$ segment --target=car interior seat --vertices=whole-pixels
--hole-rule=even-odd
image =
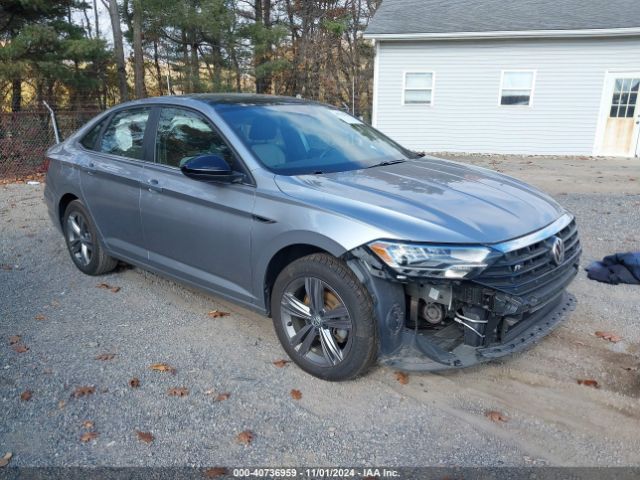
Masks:
[[[286,163],[286,157],[284,152],[280,146],[275,143],[278,135],[278,124],[263,117],[255,117],[251,124],[249,134],[249,139],[252,150],[259,159],[267,166],[274,167]]]

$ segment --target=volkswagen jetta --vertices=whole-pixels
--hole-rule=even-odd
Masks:
[[[62,143],[50,148],[45,197],[51,217],[63,233],[72,261],[84,274],[101,275],[113,270],[119,260],[147,269],[226,298],[271,317],[283,349],[303,370],[327,380],[346,380],[362,374],[377,361],[403,370],[433,370],[468,366],[523,350],[553,329],[573,309],[574,299],[565,290],[577,272],[581,249],[574,217],[548,196],[517,180],[488,170],[421,155],[405,149],[370,126],[339,109],[293,98],[247,95],[194,95],[156,98],[122,104],[103,113]]]

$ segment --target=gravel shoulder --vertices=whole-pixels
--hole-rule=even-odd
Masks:
[[[0,391],[3,420],[0,425],[0,449],[13,452],[12,466],[139,466],[288,465],[484,466],[519,465],[605,466],[640,465],[640,287],[592,283],[582,271],[570,289],[580,304],[571,318],[538,346],[513,358],[465,370],[433,374],[411,374],[407,385],[398,383],[392,370],[380,367],[354,382],[331,384],[310,377],[291,364],[279,369],[272,362],[285,357],[269,320],[244,309],[135,268],[123,267],[113,274],[95,278],[84,276],[72,266],[60,235],[49,221],[42,199],[42,186],[18,185],[0,186]],[[640,168],[638,161],[615,159],[554,159],[458,156],[454,158],[497,169],[544,188],[578,217],[584,250],[583,265],[610,253],[640,249]],[[612,331],[624,339],[615,344],[594,336],[596,330]],[[237,443],[235,435],[248,429],[255,434],[250,446]],[[487,410],[501,411],[509,421],[494,423],[484,415]],[[163,361],[175,368],[175,373],[152,371],[149,366]],[[17,353],[8,337],[18,335],[29,351]],[[81,386],[95,386],[95,393],[77,399],[73,394]],[[184,397],[169,396],[169,388],[186,387],[189,393]],[[578,385],[577,379],[597,379],[600,389]],[[139,441],[136,431],[152,432],[153,443]],[[85,431],[99,432],[96,440],[81,442]],[[206,313],[218,309],[231,315],[212,319]],[[116,293],[96,286],[102,282],[121,288]],[[299,389],[303,398],[294,401],[290,390]],[[141,387],[131,388],[127,382],[136,376]],[[29,401],[19,398],[26,389],[33,392]],[[95,359],[105,353],[116,354],[112,360]],[[229,392],[229,399],[216,401],[217,394]]]

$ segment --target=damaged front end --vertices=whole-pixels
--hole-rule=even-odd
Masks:
[[[575,306],[575,300],[565,289],[577,274],[581,249],[576,224],[571,216],[565,215],[548,227],[518,239],[494,245],[478,247],[426,248],[378,242],[351,251],[347,262],[373,295],[380,334],[380,362],[396,368],[409,371],[439,370],[469,366],[523,350],[543,337],[568,316]],[[446,251],[454,259],[444,267],[441,259],[431,260]],[[417,270],[414,265],[427,266]]]

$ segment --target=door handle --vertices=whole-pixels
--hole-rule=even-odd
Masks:
[[[149,179],[147,183],[147,187],[150,192],[155,192],[160,193],[164,190],[159,186],[159,184],[158,180],[154,179]]]

